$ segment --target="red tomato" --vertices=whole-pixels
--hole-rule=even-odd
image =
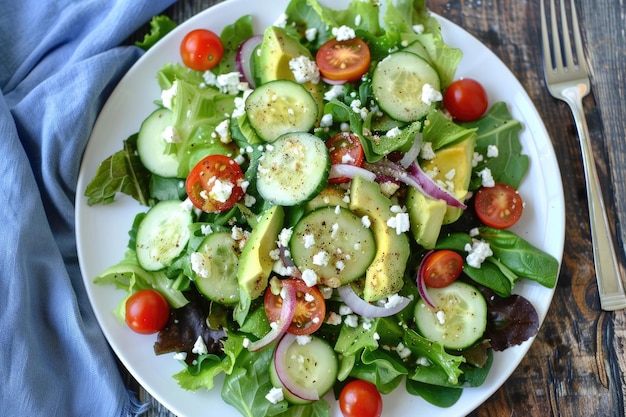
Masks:
[[[370,63],[370,51],[368,46],[360,37],[342,41],[338,41],[334,38],[324,43],[317,52],[316,57],[316,62],[322,76],[330,80],[339,81],[347,81],[349,82],[358,80],[362,75],[368,71]]]
[[[297,335],[305,335],[310,334],[319,329],[322,324],[325,317],[326,311],[325,299],[317,287],[308,287],[305,282],[297,278],[290,278],[282,281],[283,285],[294,285],[297,299],[295,312],[293,320],[287,332]],[[264,308],[269,321],[272,322],[279,320],[283,299],[278,295],[273,294],[270,287],[267,287],[264,297]]]
[[[125,309],[125,320],[128,326],[134,331],[141,334],[152,334],[158,332],[164,328],[168,321],[169,317],[169,305],[166,299],[157,291],[150,289],[144,289],[136,292],[130,296],[126,302]]]
[[[382,413],[382,397],[375,385],[369,382],[361,380],[353,380],[346,385],[342,390],[340,394],[339,401],[341,412],[346,417],[380,417]]]
[[[196,29],[188,33],[184,38],[180,46],[180,55],[185,66],[194,70],[203,71],[209,70],[215,67],[221,60],[224,52],[224,48],[220,37],[212,31],[204,29]]]
[[[464,263],[463,257],[455,251],[445,249],[432,252],[425,260],[424,271],[424,281],[427,286],[435,288],[442,288],[447,286],[454,282],[461,274]]]
[[[478,190],[475,196],[474,204],[476,213],[481,222],[490,227],[500,229],[504,229],[510,227],[516,223],[522,215],[523,209],[523,201],[517,190],[506,184],[497,183],[492,187],[483,187]]]
[[[326,146],[329,151],[332,164],[345,164],[357,166],[362,166],[364,159],[364,151],[360,140],[358,136],[349,132],[340,132],[326,141]],[[334,183],[340,183],[347,182],[351,179],[347,177],[338,177],[329,179],[329,182]]]
[[[243,196],[244,192],[241,187],[241,183],[243,179],[243,173],[239,165],[231,158],[227,156],[219,154],[210,155],[201,160],[191,171],[186,181],[186,190],[190,199],[196,207],[206,212],[221,212],[232,208],[237,201]]]
[[[468,78],[462,78],[451,83],[446,90],[444,94],[443,101],[444,106],[455,119],[464,122],[474,121],[480,118],[484,113],[488,106],[488,96],[483,86],[475,80]]]

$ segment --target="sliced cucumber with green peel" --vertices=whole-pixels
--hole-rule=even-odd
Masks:
[[[479,290],[467,283],[456,281],[444,288],[428,288],[428,296],[438,308],[430,308],[423,299],[419,300],[415,308],[415,318],[418,330],[423,336],[440,344],[449,349],[463,349],[471,346],[481,338],[486,330],[487,316],[487,304]]]
[[[296,132],[308,132],[313,128],[318,116],[318,104],[306,88],[296,82],[288,80],[274,80],[259,86],[247,97],[245,107],[246,113],[251,125],[262,139],[268,142],[273,142],[285,133]]]
[[[202,242],[196,252],[191,255],[191,261],[195,284],[199,292],[209,299],[227,305],[236,304],[240,298],[240,293],[237,272],[240,251],[238,247],[239,243],[233,239],[230,232],[214,232],[206,237]]]
[[[282,388],[285,399],[289,402],[295,404],[305,404],[311,401],[300,398],[288,391],[283,385],[278,373],[277,368],[284,372],[283,378],[288,378],[294,383],[306,390],[315,390],[320,398],[328,392],[334,385],[337,379],[338,371],[338,359],[333,349],[327,341],[315,336],[311,336],[310,342],[301,344],[296,340],[291,343],[286,352],[283,363],[277,364],[274,357],[270,365],[269,371],[271,384],[277,388]]]
[[[139,264],[147,271],[157,271],[169,266],[184,250],[191,236],[190,227],[193,222],[193,217],[190,211],[183,208],[180,200],[169,200],[158,203],[149,210],[138,226],[136,241],[136,251]]]
[[[392,118],[404,122],[410,122],[418,120],[426,116],[431,109],[435,107],[437,103],[422,100],[424,86],[429,85],[434,91],[441,91],[440,80],[438,73],[426,60],[411,52],[400,51],[391,54],[378,63],[372,77],[372,85],[373,93],[381,109]]]
[[[167,128],[171,128],[173,116],[171,111],[166,108],[161,108],[156,110],[144,120],[138,133],[137,144],[137,152],[143,165],[151,172],[157,175],[168,178],[173,178],[177,177],[179,166],[178,156],[176,152],[168,152],[167,148],[173,144],[167,142],[163,135]]]
[[[274,205],[293,206],[308,201],[318,194],[327,185],[330,166],[330,157],[324,141],[310,133],[300,132],[284,134],[273,143],[267,146],[259,161],[257,173],[257,189],[262,198]]]
[[[364,226],[361,218],[346,208],[338,206],[319,208],[305,215],[294,227],[290,243],[290,251],[295,265],[301,270],[309,269],[315,271],[321,284],[336,288],[363,277],[366,270],[370,265],[376,253],[376,244],[373,232],[370,228]]]

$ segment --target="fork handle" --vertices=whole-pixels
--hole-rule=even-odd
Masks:
[[[597,172],[586,120],[583,110],[582,101],[584,85],[578,85],[565,90],[563,94],[572,111],[580,142],[589,208],[590,224],[594,261],[598,289],[602,310],[611,311],[626,308],[626,296],[622,282],[619,267]]]

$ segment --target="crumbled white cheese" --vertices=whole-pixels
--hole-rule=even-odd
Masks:
[[[318,277],[316,273],[313,270],[309,269],[305,269],[302,273],[302,279],[306,284],[308,287],[312,287],[318,283]]]
[[[312,234],[305,234],[303,237],[304,247],[307,249],[311,247],[315,244],[315,236]]]
[[[441,325],[444,325],[446,320],[446,315],[444,311],[442,310],[438,310],[435,314],[436,317],[438,321]]]
[[[284,400],[284,394],[282,388],[272,387],[271,389],[265,397],[268,401],[274,404],[276,404],[279,402]]]
[[[391,228],[395,229],[397,235],[399,235],[410,230],[410,222],[408,213],[398,213],[393,217],[389,218],[387,221],[387,226]]]
[[[311,342],[312,338],[310,335],[298,335],[297,337],[296,335],[296,340],[297,344],[302,346],[305,345],[309,344]]]
[[[342,317],[338,314],[334,312],[331,311],[328,316],[326,323],[332,325],[340,325],[342,322]]]
[[[332,126],[333,122],[333,115],[330,113],[323,115],[320,121],[320,127],[328,127]]]
[[[185,360],[187,356],[187,352],[178,352],[173,355],[173,357],[174,359],[179,360]]]
[[[486,167],[477,173],[480,177],[482,182],[481,181],[482,186],[487,187],[491,187],[495,186],[495,181],[489,168]]]
[[[404,297],[403,297],[398,294],[393,294],[389,296],[388,296],[384,304],[384,308],[393,308],[399,305],[404,301]]]
[[[401,134],[401,129],[397,126],[387,131],[385,136],[391,138],[397,137],[397,136]]]
[[[423,24],[417,24],[412,27],[413,31],[418,34],[422,34],[424,32],[424,28],[425,29]]]
[[[316,39],[318,32],[317,28],[307,28],[305,31],[305,38],[308,40],[306,41],[312,42]]]
[[[400,341],[396,347],[396,351],[400,357],[400,358],[404,360],[409,358],[408,357],[412,354],[411,350],[406,347],[405,347]]]
[[[333,289],[329,287],[325,286],[320,286],[322,287],[319,287],[320,292],[321,292],[324,299],[329,299],[331,298],[333,293]]]
[[[484,156],[481,154],[477,152],[474,152],[473,157],[472,163],[472,167],[476,167],[478,164],[484,160]]]
[[[235,186],[234,184],[228,181],[221,181],[220,179],[216,179],[209,193],[209,197],[212,199],[222,203],[226,202],[231,196],[233,190]]]
[[[288,16],[285,12],[281,13],[275,21],[273,25],[273,26],[282,27],[282,28],[286,27],[287,19],[288,21]]]
[[[333,99],[343,96],[345,92],[345,88],[344,85],[333,85],[324,95],[324,100],[326,101],[330,101]]]
[[[343,316],[353,314],[353,310],[348,306],[344,304],[341,304],[339,308],[339,314]]]
[[[347,326],[354,328],[358,327],[358,316],[354,314],[351,314],[344,317],[344,321]]]
[[[433,88],[430,84],[427,83],[422,86],[421,98],[422,102],[430,106],[433,102],[440,102],[443,98],[441,92]]]
[[[167,126],[162,133],[162,138],[168,143],[180,143],[183,141],[182,140],[177,131],[173,126]]]
[[[192,349],[192,353],[199,354],[197,355],[207,354],[208,352],[207,346],[201,336],[198,336],[197,340],[196,340]]]
[[[190,212],[193,210],[194,206],[194,205],[188,197],[183,201],[182,201],[180,205],[181,209],[185,211]]]
[[[365,215],[361,218],[361,222],[365,228],[370,228],[371,226],[371,221],[367,215]]]
[[[435,159],[436,155],[432,147],[432,142],[426,141],[425,142],[424,141],[420,150],[420,158],[421,158],[425,160],[430,160]]]
[[[344,41],[352,39],[356,37],[356,35],[354,29],[348,26],[344,25],[341,26],[332,28],[332,33],[335,37],[337,41]]]
[[[210,234],[214,232],[213,231],[211,224],[205,224],[201,225],[201,233],[206,236]]]
[[[467,244],[464,249],[468,254],[466,258],[467,264],[475,268],[480,268],[482,264],[486,259],[488,257],[494,255],[490,247],[489,243],[477,239],[473,239],[472,244]]]
[[[308,57],[301,54],[300,56],[293,58],[289,61],[289,67],[293,74],[297,83],[303,84],[301,83],[311,82],[315,84],[319,83],[320,79],[320,73],[316,63]]]
[[[179,81],[175,80],[170,88],[167,89],[162,91],[161,96],[161,100],[164,107],[168,109],[172,110],[173,102],[174,99],[177,93],[178,86],[178,82]]]
[[[289,246],[289,242],[293,233],[293,229],[289,228],[283,228],[280,233],[279,236],[278,243],[282,246],[287,247]]]
[[[487,150],[487,157],[491,158],[495,158],[499,156],[499,148],[495,145],[489,144]]]
[[[339,225],[338,223],[334,223],[331,227],[331,238],[336,240],[339,229]]]
[[[312,260],[314,265],[323,266],[327,266],[330,259],[330,254],[329,256],[328,252],[321,250],[323,251],[320,251],[314,255]]]
[[[199,252],[193,252],[190,256],[191,268],[194,273],[203,278],[209,278],[209,272],[206,266],[208,261],[205,255]]]
[[[219,136],[220,142],[224,143],[225,144],[231,143],[232,140],[230,132],[230,119],[225,119],[215,127],[215,133]]]

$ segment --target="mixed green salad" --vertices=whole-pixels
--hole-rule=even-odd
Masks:
[[[329,416],[328,392],[334,391],[345,417],[381,415],[381,395],[400,388],[442,408],[454,405],[465,388],[482,385],[489,372],[494,352],[519,344],[536,334],[540,322],[532,303],[513,292],[517,280],[526,279],[551,288],[557,283],[558,261],[508,229],[521,217],[524,204],[517,190],[531,163],[519,144],[520,123],[511,117],[505,102],[489,103],[480,82],[455,77],[462,52],[445,44],[437,20],[428,13],[424,0],[389,0],[383,10],[378,0],[353,0],[346,9],[334,10],[312,0],[291,0],[284,13],[262,33],[254,33],[254,15],[244,15],[217,34],[207,31],[190,33],[181,46],[181,62],[166,63],[155,76],[163,94],[154,98],[155,110],[117,152],[102,163],[85,191],[89,205],[114,203],[117,193],[127,193],[148,209],[137,212],[124,258],[94,279],[97,284],[113,285],[128,292],[115,313],[138,333],[156,333],[155,354],[173,353],[181,362],[181,371],[173,376],[184,390],[215,389],[215,378],[223,374],[222,399],[246,416]]]

